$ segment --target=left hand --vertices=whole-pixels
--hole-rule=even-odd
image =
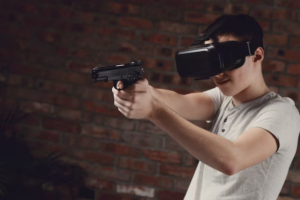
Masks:
[[[129,86],[123,90],[116,90],[113,86],[112,90],[114,97],[114,104],[123,115],[128,118],[133,119],[146,119],[151,116],[151,115],[154,110],[155,104],[155,100],[151,92],[151,87],[148,82],[148,80],[144,78]],[[122,89],[123,85],[121,81],[120,80],[117,84],[118,88]]]

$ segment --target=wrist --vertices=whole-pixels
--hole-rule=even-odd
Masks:
[[[150,93],[152,97],[152,101],[151,110],[147,118],[147,119],[151,121],[156,119],[158,115],[159,111],[162,107],[162,102],[159,101],[157,92],[155,88],[151,86],[150,87]]]

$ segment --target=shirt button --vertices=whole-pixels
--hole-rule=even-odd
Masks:
[[[227,118],[225,118],[224,122],[228,121],[227,120]]]
[[[222,132],[226,131],[224,130],[226,129],[222,129]]]

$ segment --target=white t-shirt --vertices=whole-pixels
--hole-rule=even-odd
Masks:
[[[300,116],[293,100],[286,97],[282,97],[278,94],[272,91],[258,98],[235,107],[233,104],[232,97],[225,96],[218,87],[204,92],[212,98],[215,110],[215,115],[211,122],[212,124],[210,131],[232,141],[236,140],[243,132],[252,127],[260,127],[272,133],[279,140],[279,147],[277,152],[265,160],[255,165],[241,171],[233,175],[229,176],[209,166],[199,162],[194,175],[184,199],[187,200],[273,200],[277,199],[286,178],[291,163],[297,149],[297,145],[300,128]]]

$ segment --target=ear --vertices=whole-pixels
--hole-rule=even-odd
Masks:
[[[261,63],[263,61],[264,57],[264,49],[260,47],[258,47],[254,53],[253,59],[252,59],[254,63]]]

